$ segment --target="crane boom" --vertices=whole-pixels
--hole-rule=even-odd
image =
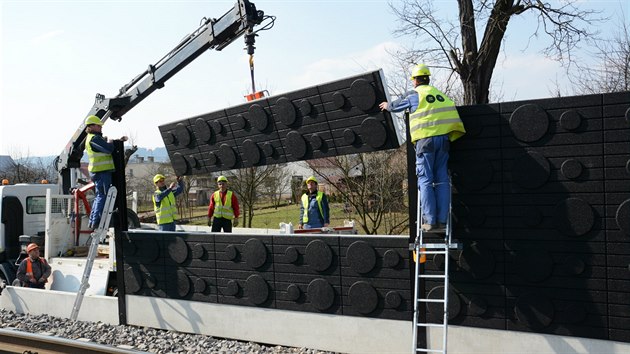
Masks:
[[[195,31],[185,38],[155,64],[149,65],[147,69],[121,88],[115,97],[107,98],[101,94],[97,94],[93,105],[86,116],[94,115],[100,118],[103,122],[110,118],[115,120],[120,121],[125,114],[156,90],[164,87],[165,82],[207,50],[212,49],[219,51],[231,43],[236,39],[246,33],[246,44],[248,52],[253,52],[254,26],[258,25],[263,21],[264,13],[256,9],[255,5],[247,0],[238,0],[233,8],[218,19],[205,19],[204,23]],[[73,187],[70,174],[71,168],[80,168],[80,161],[83,155],[86,136],[83,118],[81,124],[55,162],[55,166],[59,174],[59,184],[63,193],[67,193]]]

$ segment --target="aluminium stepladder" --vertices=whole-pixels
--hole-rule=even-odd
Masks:
[[[410,245],[416,255],[415,264],[414,314],[413,315],[413,332],[412,353],[447,353],[448,315],[449,267],[449,250],[459,248],[458,244],[452,242],[452,188],[449,177],[449,189],[450,199],[446,229],[444,230],[425,232],[422,227],[420,195],[418,193],[417,212],[417,236],[414,244]],[[421,259],[428,255],[444,255],[444,268],[442,273],[436,274],[420,274],[420,269]],[[424,297],[424,294],[420,294],[420,282],[425,282],[428,280],[435,280],[443,282],[443,297],[439,299]],[[442,336],[441,347],[437,349],[435,343],[427,341],[427,348],[418,348],[418,331],[423,327],[428,337],[430,328],[441,331]],[[424,316],[424,320],[420,319],[420,306],[428,306],[432,303],[443,304],[443,310],[441,323],[430,323],[428,313]],[[439,240],[428,236],[437,236]]]
[[[89,287],[89,279],[94,261],[97,255],[99,243],[103,241],[108,232],[111,218],[114,211],[117,192],[116,187],[111,186],[107,193],[102,216],[97,229],[91,234],[91,241],[80,286],[72,309],[71,318],[72,320],[76,320],[86,291]]]

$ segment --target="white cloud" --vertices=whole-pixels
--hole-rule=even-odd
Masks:
[[[399,47],[399,44],[392,42],[382,42],[366,50],[348,54],[337,57],[327,57],[311,63],[305,66],[302,74],[292,77],[286,85],[290,91],[302,87],[319,84],[336,80],[343,77],[354,75],[369,71],[388,67],[392,56],[388,53]]]

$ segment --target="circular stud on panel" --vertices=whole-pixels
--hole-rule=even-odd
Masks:
[[[202,167],[201,166],[197,158],[193,155],[189,155],[187,158],[187,160],[192,168],[198,170]]]
[[[244,159],[249,162],[249,164],[253,166],[259,164],[261,159],[261,153],[259,148],[257,144],[250,139],[246,139],[242,144]]]
[[[579,112],[575,110],[568,110],[563,113],[560,117],[560,126],[564,129],[568,131],[574,131],[578,129],[582,123],[582,118]]]
[[[307,116],[311,114],[313,110],[311,109],[313,108],[311,102],[307,99],[302,99],[299,103],[299,109],[301,113],[303,116]]]
[[[188,162],[186,158],[180,153],[177,152],[173,154],[172,165],[175,172],[178,176],[188,175],[190,172],[190,167]]]
[[[307,144],[305,140],[302,135],[295,131],[292,131],[287,134],[286,143],[288,150],[292,156],[296,159],[301,159],[305,157],[307,152]]]
[[[333,260],[333,255],[332,251],[328,245],[324,242],[320,240],[312,240],[307,246],[305,250],[305,259],[308,265],[315,270],[319,272],[323,272],[327,270],[332,264]]]
[[[269,287],[265,279],[258,274],[254,274],[249,276],[246,281],[244,287],[245,293],[249,301],[254,305],[260,305],[267,301],[269,297]]]
[[[168,243],[167,248],[169,256],[177,263],[180,264],[184,262],[188,257],[189,251],[188,246],[182,237],[175,237]]]
[[[272,143],[270,142],[265,142],[262,147],[263,154],[267,157],[272,157],[275,151],[275,149]]]
[[[318,150],[322,147],[324,142],[322,138],[316,133],[310,136],[310,141],[312,146],[314,150]]]
[[[460,297],[456,292],[449,288],[448,295],[448,320],[452,320],[460,314],[462,306]],[[437,319],[441,320],[444,313],[443,303],[435,302],[430,302],[426,304],[427,312],[427,316],[429,320],[433,319]],[[428,299],[444,299],[444,286],[436,286],[430,290],[427,296]]]
[[[574,159],[568,159],[563,162],[561,166],[561,172],[566,178],[571,179],[577,179],[582,174],[583,168],[582,164],[578,160]]]
[[[244,250],[244,254],[247,265],[252,268],[255,269],[262,267],[266,263],[267,259],[268,253],[267,249],[264,243],[260,240],[255,238],[251,238],[245,242]]]
[[[278,115],[281,122],[285,125],[289,127],[295,124],[297,116],[295,108],[290,100],[284,97],[281,97],[276,101],[275,106],[276,114]]]
[[[392,268],[394,268],[398,266],[400,262],[401,258],[397,251],[390,249],[385,252],[383,256],[383,267]]]
[[[467,313],[468,315],[477,316],[481,316],[487,312],[488,306],[487,302],[484,297],[473,295],[470,299],[470,300],[467,306],[468,310]]]
[[[349,145],[353,145],[357,140],[357,136],[355,132],[352,129],[348,128],[344,130],[343,135],[343,140],[345,144]]]
[[[368,273],[373,270],[376,265],[377,257],[376,252],[371,245],[364,241],[355,241],[348,247],[346,255],[351,269],[360,274],[364,274]]]
[[[238,256],[238,251],[236,247],[234,245],[230,244],[225,248],[225,256],[226,260],[235,261],[237,261],[236,260]]]
[[[619,205],[615,215],[615,218],[617,225],[624,235],[630,236],[630,199],[627,199]]]
[[[236,166],[237,162],[237,157],[236,153],[232,147],[231,147],[227,144],[222,144],[220,147],[219,151],[219,155],[220,159],[224,166],[229,168],[233,168]]]
[[[224,133],[224,128],[222,123],[218,120],[213,120],[210,124],[211,127],[215,134],[219,135]]]
[[[188,295],[190,293],[191,287],[191,281],[187,274],[182,270],[178,270],[176,274],[177,291],[177,295],[180,297],[184,297]]]
[[[364,111],[367,111],[373,108],[376,102],[376,93],[373,86],[367,80],[363,79],[357,79],[351,84],[350,91],[350,99],[353,105]]]
[[[566,235],[572,237],[577,237],[582,236],[591,231],[595,223],[595,215],[590,204],[582,199],[576,198],[568,198],[558,203],[554,209],[553,219],[557,230]]]
[[[332,99],[333,107],[336,109],[343,109],[346,103],[346,99],[344,95],[342,93],[338,92],[334,92],[332,95]]]
[[[308,300],[314,308],[320,311],[324,311],[327,310],[333,306],[335,298],[335,291],[331,285],[325,280],[320,278],[318,278],[311,281],[308,286],[307,291],[307,296]]]
[[[190,131],[186,125],[182,123],[178,123],[175,130],[176,132],[177,139],[180,143],[182,145],[187,147],[190,146],[193,141],[193,139],[192,135]]]
[[[267,113],[261,105],[257,104],[252,104],[248,110],[248,114],[251,125],[259,131],[263,131],[268,128],[269,122],[269,118]]]
[[[229,280],[225,289],[225,294],[229,296],[235,296],[239,293],[240,287],[237,281],[233,280]]]
[[[294,247],[290,246],[285,251],[285,262],[288,263],[295,263],[297,262],[299,258],[299,254],[298,250]]]
[[[243,115],[242,114],[238,114],[233,117],[234,125],[235,123],[235,128],[240,130],[245,129],[247,125],[247,121]]]
[[[133,294],[137,292],[141,289],[142,280],[142,276],[137,268],[133,268],[129,265],[125,263],[124,269],[124,273],[125,289],[127,293]]]
[[[199,277],[195,277],[193,281],[193,292],[196,293],[201,293],[205,292],[207,288],[207,284],[205,280],[204,279]]]
[[[372,312],[377,308],[379,300],[378,298],[378,294],[374,287],[367,282],[363,281],[359,281],[352,284],[348,292],[348,296],[351,305],[358,313],[366,315]]]
[[[191,254],[193,259],[201,259],[206,253],[205,249],[202,244],[198,243],[195,243],[191,248]]]
[[[385,127],[381,121],[373,117],[369,117],[362,121],[360,130],[366,144],[375,149],[378,149],[385,145],[387,141],[387,131]]]
[[[396,291],[390,291],[386,293],[384,304],[385,308],[392,309],[397,309],[401,306],[402,302],[402,298],[400,294]]]
[[[169,131],[164,134],[163,139],[166,145],[172,144],[177,145],[179,144],[175,135],[172,131]]]
[[[541,107],[535,104],[526,104],[517,108],[511,115],[509,119],[509,125],[516,139],[517,139],[523,142],[533,142],[539,140],[547,133],[549,126],[549,119],[545,110]]]
[[[195,136],[202,142],[206,143],[210,143],[213,137],[213,131],[208,124],[203,118],[198,118],[195,122],[194,127],[195,125]]]
[[[295,284],[290,284],[287,288],[287,299],[291,301],[296,301],[300,298],[302,293],[299,287]]]

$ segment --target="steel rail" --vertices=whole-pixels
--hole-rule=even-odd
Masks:
[[[10,329],[0,329],[0,353],[26,353],[49,354],[71,353],[94,354],[104,353],[121,354],[129,354],[148,353],[146,352],[130,349],[125,349],[107,345],[98,344],[91,342],[86,342],[79,340],[73,340],[49,335],[29,333]]]

